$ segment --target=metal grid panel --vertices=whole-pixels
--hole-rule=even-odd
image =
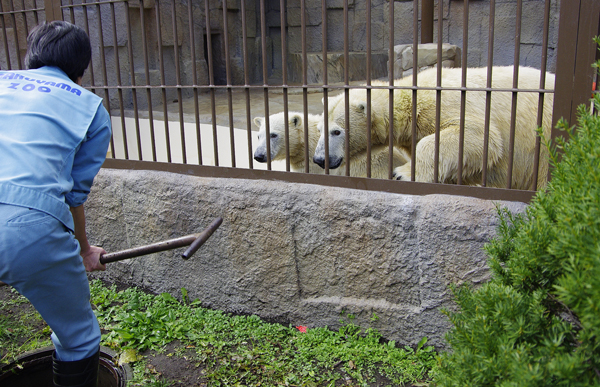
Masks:
[[[328,132],[328,96],[342,92],[346,114],[344,119],[348,134],[344,145],[346,154],[350,154],[352,131],[349,110],[351,89],[364,89],[366,94],[366,176],[370,178],[372,170],[372,94],[379,89],[388,90],[389,138],[394,134],[394,100],[402,89],[410,93],[412,104],[411,135],[411,181],[416,179],[418,97],[420,92],[433,91],[436,97],[434,181],[439,182],[440,146],[443,90],[460,92],[460,105],[457,185],[464,184],[463,173],[467,95],[473,92],[485,92],[484,124],[481,187],[488,185],[488,155],[493,93],[511,93],[508,171],[505,188],[511,188],[513,162],[517,121],[516,111],[520,92],[538,93],[537,124],[542,124],[544,102],[553,91],[545,88],[549,51],[556,51],[551,43],[553,27],[551,15],[558,7],[554,0],[530,1],[520,0],[499,4],[494,0],[474,3],[425,0],[399,4],[393,1],[345,0],[333,5],[326,1],[287,1],[281,0],[180,2],[167,0],[102,1],[44,0],[0,0],[0,26],[3,56],[0,65],[4,69],[22,69],[27,31],[43,20],[63,19],[82,26],[92,38],[94,56],[84,82],[103,98],[112,117],[115,129],[110,149],[112,158],[204,166],[193,173],[204,173],[214,167],[225,167],[218,172],[233,177],[256,176],[251,170],[262,167],[251,158],[256,139],[256,128],[252,126],[252,115],[270,116],[274,96],[284,101],[276,108],[284,112],[285,165],[278,164],[280,169],[290,171],[290,106],[301,106],[304,144],[309,144],[309,116],[315,95],[323,98],[323,131]],[[400,34],[411,34],[412,63],[419,64],[419,43],[437,42],[437,63],[442,63],[442,44],[452,39],[460,40],[462,76],[460,87],[442,87],[442,67],[438,66],[436,87],[418,87],[418,71],[412,72],[412,85],[398,86],[394,81],[395,42]],[[291,176],[284,179],[322,184],[324,180],[397,192],[450,193],[496,197],[501,192],[505,199],[531,197],[533,192],[521,193],[514,190],[494,190],[476,187],[453,188],[446,184],[427,185],[393,181],[393,144],[390,140],[387,172],[388,180],[367,183],[368,179],[350,177],[351,163],[346,163],[342,178],[312,175]],[[524,6],[530,11],[531,5],[544,8],[538,15],[541,31],[537,66],[541,71],[538,89],[518,89],[519,64],[533,62],[534,54],[523,59],[523,23],[537,23],[523,18]],[[506,33],[506,27],[498,21],[499,11],[505,18],[507,5],[514,14],[512,63],[514,67],[513,85],[504,89],[492,88],[493,65],[497,64],[499,32]],[[569,1],[564,0],[559,11],[571,18],[585,19],[579,28],[577,42],[598,32],[598,6],[581,3],[577,12],[566,11]],[[483,46],[470,44],[481,30],[473,30],[472,12],[487,14],[487,43]],[[487,67],[486,87],[467,87],[467,68],[471,66]],[[381,52],[387,55],[387,85],[373,80],[377,65],[373,59]],[[341,79],[331,80],[332,63],[330,59],[339,48],[342,52]],[[364,68],[360,82],[354,77],[351,56],[358,53],[362,55]],[[267,141],[266,172],[257,175],[281,179],[286,174],[272,173],[271,144]],[[306,145],[302,150],[305,172],[309,172],[312,155]],[[329,137],[324,135],[325,149],[324,173],[329,175]],[[541,144],[537,139],[533,182],[537,181]],[[478,50],[488,59],[473,64],[472,51]],[[571,38],[572,32],[563,27],[559,41]],[[561,78],[559,72],[556,85],[568,84],[569,74]],[[289,76],[294,63],[300,63],[300,70]],[[310,65],[320,52],[321,65]],[[267,139],[271,133],[269,120],[265,120]],[[588,57],[579,50],[579,64]],[[564,66],[564,62],[556,61],[556,70]],[[407,4],[413,7],[405,16]],[[582,98],[571,93],[568,98]]]

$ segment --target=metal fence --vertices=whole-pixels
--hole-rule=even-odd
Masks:
[[[524,189],[512,189],[512,173],[523,166],[513,164],[516,134],[520,128],[515,109],[522,93],[534,93],[538,100],[536,115],[538,127],[542,125],[544,101],[554,98],[553,124],[561,117],[574,124],[576,106],[589,100],[595,73],[591,66],[597,51],[591,37],[599,34],[600,2],[585,0],[543,0],[476,1],[432,0],[396,1],[382,0],[298,1],[168,0],[0,0],[1,70],[22,69],[28,31],[42,21],[67,20],[86,29],[94,46],[92,62],[83,84],[102,97],[113,121],[113,138],[105,167],[153,169],[207,176],[280,180],[413,194],[457,194],[492,199],[529,201],[535,192],[536,184]],[[323,174],[291,172],[289,112],[298,111],[303,119],[303,169],[308,172],[313,156],[309,151],[309,114],[323,114],[323,132],[329,133],[328,96],[343,93],[346,114],[340,125],[350,130],[345,137],[345,155],[349,155],[354,133],[350,127],[349,101],[352,90],[362,90],[366,95],[366,178],[352,176],[351,160],[333,176],[329,166],[329,136],[323,136],[325,153]],[[439,161],[443,113],[441,102],[449,91],[459,93],[457,176],[453,184],[440,184],[437,166],[431,183],[416,182],[419,93],[430,92],[435,96],[434,134],[436,166]],[[387,179],[372,179],[372,93],[387,92],[389,139],[394,137],[394,102],[402,91],[409,93],[412,104],[410,145],[403,144],[411,161],[410,182],[394,180],[393,141],[384,142],[388,150]],[[496,108],[491,102],[496,92],[510,95],[511,107],[501,113],[510,118],[507,176],[500,188],[491,188],[487,174],[490,117]],[[485,94],[481,174],[473,181],[463,181],[465,126],[470,124],[464,108],[473,92]],[[285,161],[272,161],[268,140],[265,164],[252,159],[258,140],[253,118],[284,111]],[[437,66],[435,84],[426,88],[417,83],[425,43],[434,43],[434,64],[446,64],[442,49],[447,42],[459,48],[453,66],[461,68],[460,85],[445,88],[441,83],[442,66]],[[514,65],[513,82],[508,88],[491,87],[493,66]],[[541,69],[537,87],[524,89],[518,87],[519,65]],[[468,67],[487,67],[487,83],[481,87],[468,87]],[[398,64],[410,58],[414,65],[404,83],[393,81],[407,70]],[[532,173],[537,175],[541,145],[537,139]],[[546,88],[546,71],[557,74],[554,88]],[[273,129],[266,119],[265,131],[268,139]]]

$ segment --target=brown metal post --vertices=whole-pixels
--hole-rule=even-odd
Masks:
[[[591,94],[594,70],[591,66],[595,59],[597,47],[592,38],[598,31],[600,15],[600,2],[584,0],[561,1],[560,9],[559,30],[557,50],[556,74],[553,115],[553,128],[560,118],[564,118],[571,126],[576,123],[576,110],[579,105],[588,101]],[[553,139],[562,134],[554,128],[552,134]]]
[[[44,5],[46,20],[48,22],[58,20],[62,20],[61,4],[61,0],[44,0]]]
[[[433,43],[434,27],[434,0],[422,0],[421,21],[421,44],[428,43]],[[443,6],[441,2],[440,1],[440,5]]]
[[[325,174],[329,174],[329,130],[328,121],[329,119],[327,115],[328,109],[328,71],[327,30],[328,26],[327,11],[327,0],[322,0],[321,4],[322,28],[322,46],[323,68],[323,74],[322,78],[323,86],[323,94],[324,116],[323,124],[324,153],[325,161],[324,166]],[[367,4],[367,10],[371,7]],[[367,60],[367,69],[369,65]],[[367,20],[367,27],[369,24]],[[368,36],[367,41],[368,43]]]
[[[419,4],[418,0],[414,0],[413,5],[413,72],[412,76],[413,80],[412,101],[411,140],[411,176],[410,181],[416,181],[416,158],[417,130],[416,126],[417,120],[417,85],[418,63],[418,10]]]
[[[366,27],[366,49],[367,53],[366,68],[366,81],[367,89],[366,91],[367,95],[366,104],[367,140],[367,151],[366,176],[370,178],[371,176],[371,163],[372,137],[372,105],[371,101],[372,95],[371,85],[372,69],[372,26],[371,1],[367,0],[366,15],[367,22]],[[346,157],[347,162],[350,163],[349,154]]]
[[[592,90],[593,76],[595,69],[590,66],[595,61],[597,48],[592,38],[599,31],[600,17],[600,2],[585,0],[561,1],[560,9],[559,30],[557,49],[557,54],[552,133],[551,137],[553,142],[558,137],[564,134],[556,128],[557,121],[563,117],[570,126],[575,124],[577,118],[576,114],[578,106],[587,102],[590,98]],[[552,169],[547,173],[550,181]]]

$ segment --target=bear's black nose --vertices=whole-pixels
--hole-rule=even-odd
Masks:
[[[313,162],[320,166],[320,167],[324,169],[325,167],[325,159],[323,157],[319,157],[315,156],[313,158]]]
[[[256,154],[255,153],[254,158],[257,162],[261,162],[262,163],[267,162],[267,159],[266,154],[259,154],[261,155]]]

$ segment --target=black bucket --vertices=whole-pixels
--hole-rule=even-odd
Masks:
[[[53,347],[48,347],[28,352],[21,356],[14,362],[0,368],[0,386],[13,387],[53,387],[52,361]],[[121,366],[115,364],[114,359],[116,355],[113,351],[105,347],[100,347],[100,360],[98,376],[98,387],[125,387],[132,374],[131,368],[127,365]]]

